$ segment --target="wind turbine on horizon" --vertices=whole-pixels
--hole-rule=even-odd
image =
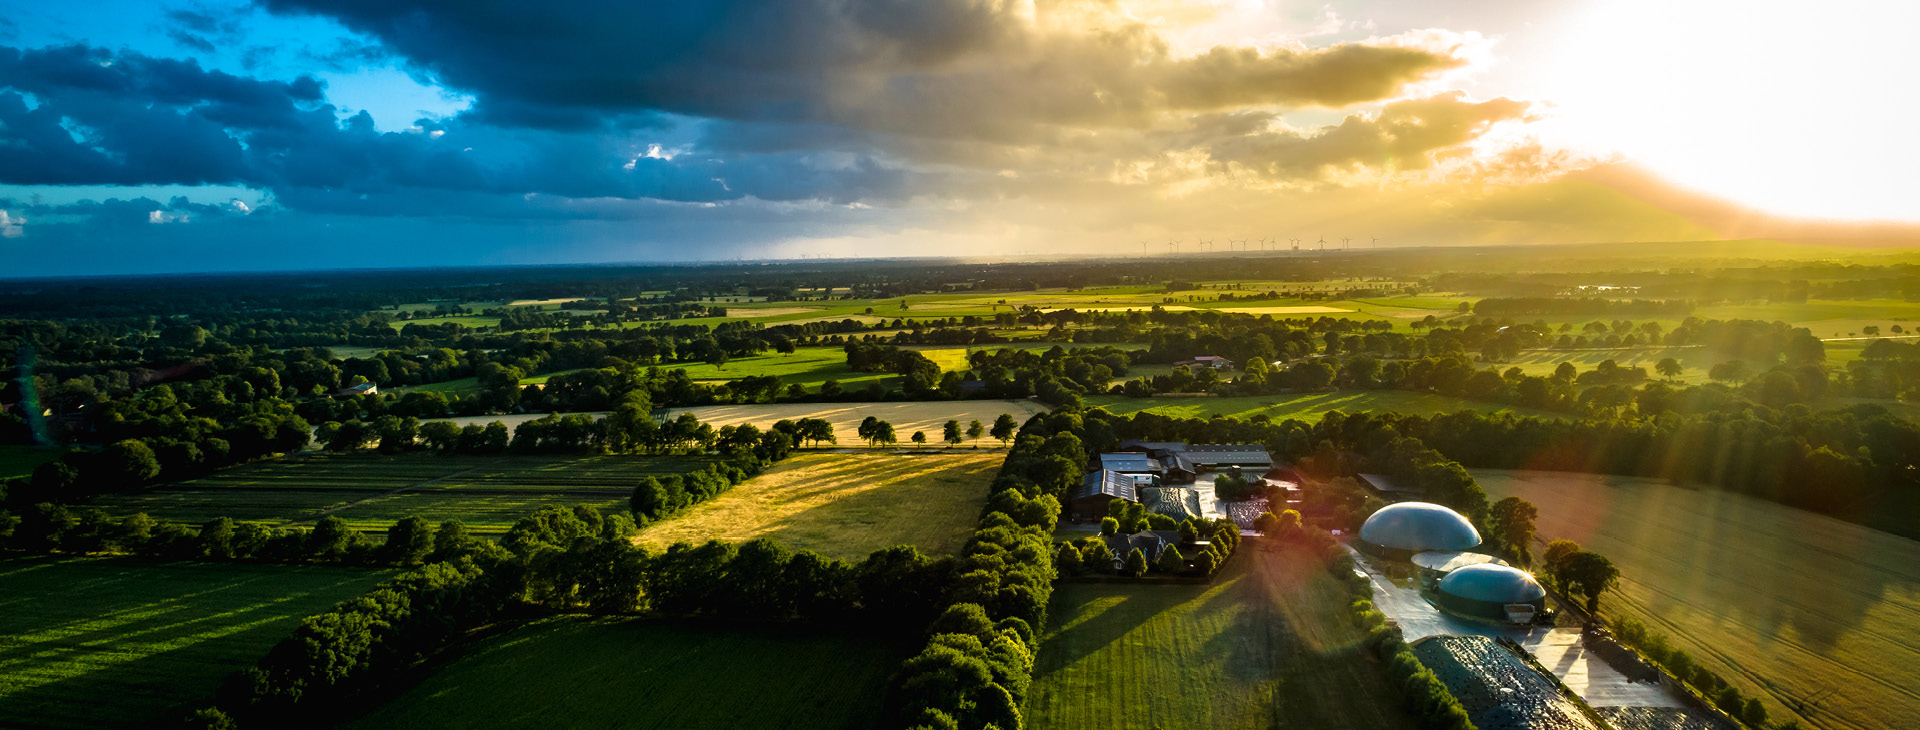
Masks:
[[[1341,240],[1343,245],[1341,250],[1345,251],[1350,248],[1350,242],[1351,238],[1342,236],[1340,240]]]

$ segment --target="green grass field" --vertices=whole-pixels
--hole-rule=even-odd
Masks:
[[[368,452],[349,454],[312,454],[243,466],[198,479],[131,494],[107,496],[95,504],[113,514],[145,512],[156,519],[196,524],[219,517],[275,524],[308,524],[327,514],[337,515],[362,530],[383,531],[399,518],[416,515],[437,523],[447,519],[461,519],[477,534],[500,534],[527,513],[544,504],[583,505],[614,509],[624,505],[640,476],[684,473],[707,464],[701,457],[588,455],[510,456],[385,455]]]
[[[65,453],[65,449],[14,445],[0,446],[0,479],[30,475],[36,467],[45,462],[56,460]]]
[[[879,549],[902,544],[912,545],[934,556],[955,553],[970,535],[990,484],[1005,456],[997,450],[937,449],[909,457],[878,453],[798,455],[681,515],[649,526],[635,540],[657,550],[678,542],[700,543],[714,539],[736,543],[766,536],[792,549],[810,549],[827,556],[856,561]]]
[[[23,558],[0,560],[0,726],[18,728],[168,727],[182,712],[209,704],[225,675],[253,665],[304,618],[373,587],[388,573],[349,568],[198,563],[152,563],[129,560]]]
[[[1920,714],[1920,542],[1839,520],[1720,490],[1683,488],[1648,479],[1564,473],[1473,470],[1490,497],[1521,496],[1537,506],[1540,539],[1568,538],[1609,557],[1622,572],[1621,589],[1602,600],[1603,613],[1637,617],[1753,696],[1763,697],[1776,721],[1800,717],[1803,727],[1831,730],[1890,730],[1909,727]]]
[[[1326,412],[1337,410],[1347,413],[1376,411],[1428,415],[1466,410],[1505,412],[1555,418],[1553,413],[1492,403],[1431,394],[1400,391],[1341,391],[1332,393],[1264,396],[1179,398],[1175,397],[1131,398],[1120,396],[1094,396],[1086,399],[1087,405],[1100,407],[1120,415],[1148,411],[1172,417],[1207,418],[1217,415],[1238,418],[1246,418],[1263,414],[1275,420],[1293,419],[1316,421]]]
[[[1052,597],[1049,624],[1038,652],[1034,684],[1026,704],[1028,727],[1043,730],[1186,728],[1363,728],[1377,730],[1414,728],[1384,670],[1360,643],[1362,635],[1348,620],[1349,593],[1328,574],[1296,553],[1265,552],[1257,542],[1249,542],[1211,585],[1058,584]]]
[[[883,637],[809,629],[760,629],[638,620],[561,617],[540,621],[479,643],[398,697],[343,727],[372,730],[491,727],[695,730],[875,729],[889,677],[912,647]]]

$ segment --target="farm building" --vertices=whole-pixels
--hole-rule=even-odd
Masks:
[[[1506,646],[1484,636],[1429,636],[1410,643],[1410,647],[1422,664],[1432,671],[1464,707],[1475,727],[1484,730],[1536,730],[1542,728],[1561,730],[1598,730],[1599,726],[1585,714],[1579,706],[1561,694],[1559,683]]]
[[[1363,473],[1357,475],[1360,482],[1366,489],[1383,499],[1394,502],[1420,499],[1423,495],[1423,491],[1415,488],[1401,485],[1384,475]]]
[[[1188,445],[1186,442],[1150,442],[1137,439],[1129,439],[1121,442],[1115,450],[1121,452],[1143,453],[1157,459],[1163,459],[1172,454],[1185,451]]]
[[[1139,500],[1148,514],[1161,514],[1176,520],[1202,519],[1203,515],[1197,490],[1190,487],[1141,487],[1136,490],[1140,496]]]
[[[1256,444],[1197,444],[1189,447],[1180,454],[1199,468],[1216,471],[1236,467],[1255,473],[1265,473],[1273,468],[1274,460],[1264,447]]]
[[[1144,454],[1132,453],[1101,453],[1097,459],[1100,470],[1111,471],[1126,474],[1153,475],[1164,474],[1165,469],[1160,461]]]
[[[346,397],[364,395],[373,395],[379,392],[376,385],[370,382],[356,385],[340,389],[334,393],[338,396]]]
[[[1439,607],[1450,612],[1475,618],[1523,623],[1545,610],[1545,590],[1527,573],[1511,566],[1489,563],[1466,565],[1452,571],[1440,579],[1432,600]]]
[[[1219,371],[1226,371],[1234,369],[1234,363],[1230,360],[1221,356],[1209,355],[1201,355],[1189,360],[1178,361],[1173,363],[1174,366],[1191,368],[1198,367],[1205,367]]]
[[[1481,537],[1471,523],[1460,514],[1444,506],[1422,502],[1400,502],[1383,507],[1367,518],[1360,529],[1358,547],[1365,552],[1392,559],[1405,560],[1418,553],[1429,551],[1458,551],[1469,550],[1481,544]]]
[[[1111,508],[1108,503],[1117,499],[1129,502],[1139,502],[1137,491],[1138,477],[1105,469],[1086,474],[1081,484],[1070,497],[1068,507],[1075,520],[1097,521],[1108,515]]]

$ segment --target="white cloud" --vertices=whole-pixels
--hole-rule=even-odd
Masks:
[[[24,218],[13,216],[6,210],[0,210],[0,238],[18,238],[24,236],[24,226],[28,221]]]

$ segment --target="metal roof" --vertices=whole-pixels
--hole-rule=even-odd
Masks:
[[[1466,518],[1445,506],[1422,502],[1399,502],[1382,508],[1366,519],[1360,530],[1361,539],[1381,547],[1417,552],[1436,550],[1467,550],[1481,545],[1481,536]]]
[[[1203,466],[1228,465],[1257,465],[1270,466],[1273,462],[1272,457],[1263,446],[1256,444],[1200,444],[1191,446],[1182,454],[1194,463]]]
[[[1099,455],[1100,469],[1126,473],[1145,474],[1158,473],[1164,470],[1159,461],[1140,453],[1104,453]]]
[[[1129,501],[1137,501],[1136,486],[1136,479],[1131,475],[1105,470],[1101,470],[1086,474],[1079,488],[1074,493],[1071,499],[1080,499],[1100,495],[1104,495]]]
[[[1439,581],[1438,588],[1442,592],[1468,599],[1490,603],[1526,603],[1541,600],[1546,596],[1545,591],[1530,574],[1510,566],[1484,563],[1464,566],[1449,573]]]
[[[1507,565],[1504,561],[1494,556],[1481,553],[1454,551],[1427,551],[1412,556],[1411,562],[1420,567],[1442,573],[1448,573],[1470,565],[1488,563],[1500,565]]]

